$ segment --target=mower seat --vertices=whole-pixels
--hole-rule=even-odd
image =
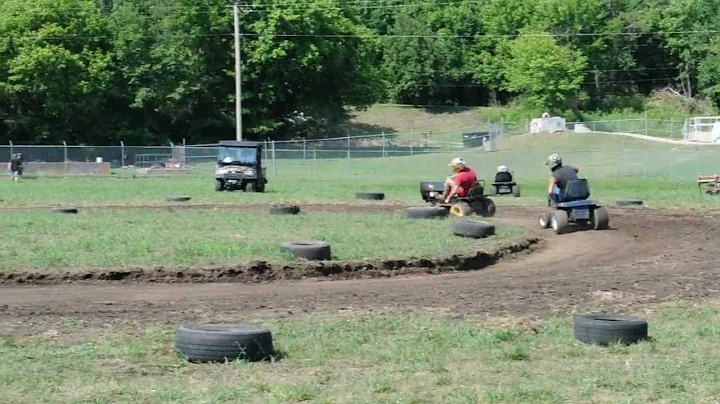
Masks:
[[[512,183],[513,181],[513,177],[511,173],[507,172],[499,172],[495,174],[494,184],[503,183]]]
[[[484,195],[484,184],[480,181],[476,186],[470,189],[466,198],[471,199],[469,198],[474,198],[483,197]]]
[[[585,179],[578,179],[576,180],[570,180],[564,190],[561,190],[560,197],[560,202],[572,202],[576,201],[585,200],[590,197],[590,191],[588,181]]]

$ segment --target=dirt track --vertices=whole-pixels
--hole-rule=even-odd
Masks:
[[[582,307],[612,307],[616,309],[677,299],[698,299],[718,296],[720,288],[720,270],[714,255],[720,244],[715,234],[720,225],[719,218],[657,211],[611,209],[611,231],[586,231],[557,236],[549,232],[541,232],[543,249],[533,254],[504,261],[481,271],[441,275],[362,280],[281,282],[257,285],[239,284],[156,284],[110,285],[2,286],[0,292],[0,327],[19,328],[34,322],[55,321],[63,317],[74,317],[92,321],[133,321],[159,323],[213,318],[238,319],[250,315],[292,315],[307,312],[337,312],[341,310],[376,311],[437,311],[451,314],[540,315]],[[535,231],[538,209],[504,208],[497,217],[503,222],[523,225]]]

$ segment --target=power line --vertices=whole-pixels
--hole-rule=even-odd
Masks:
[[[584,86],[589,85],[621,84],[620,83],[626,84],[628,83],[651,82],[660,82],[677,81],[677,77],[664,77],[660,78],[653,78],[629,80],[594,81],[579,83]],[[489,88],[485,85],[475,84],[428,84],[426,85],[417,85],[411,87],[424,88]]]
[[[528,37],[587,37],[610,36],[637,36],[657,34],[682,34],[687,35],[691,34],[720,33],[720,30],[703,30],[699,31],[637,32],[594,33],[576,33],[554,34],[549,33],[527,34],[487,34],[465,35],[404,35],[382,34],[368,34],[364,35],[348,34],[265,34],[245,32],[241,35],[251,37],[259,37],[265,35],[288,38],[407,38],[446,39],[459,38],[466,39],[489,38],[513,38],[521,36]]]

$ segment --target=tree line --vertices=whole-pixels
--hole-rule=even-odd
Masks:
[[[718,106],[720,97],[720,0],[247,0],[242,2],[243,120],[245,137],[262,138],[287,135],[301,115],[329,122],[342,120],[347,107],[363,108],[378,102],[424,105],[496,105],[513,101],[550,111],[574,111],[611,109],[632,106],[639,96],[669,85],[689,97],[703,97]],[[95,144],[156,144],[171,141],[205,142],[235,137],[233,18],[231,0],[0,0],[0,142]]]

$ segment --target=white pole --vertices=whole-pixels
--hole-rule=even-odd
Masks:
[[[242,141],[242,105],[241,66],[240,30],[240,10],[239,6],[236,2],[233,6],[234,24],[235,59],[236,79],[236,141]]]

